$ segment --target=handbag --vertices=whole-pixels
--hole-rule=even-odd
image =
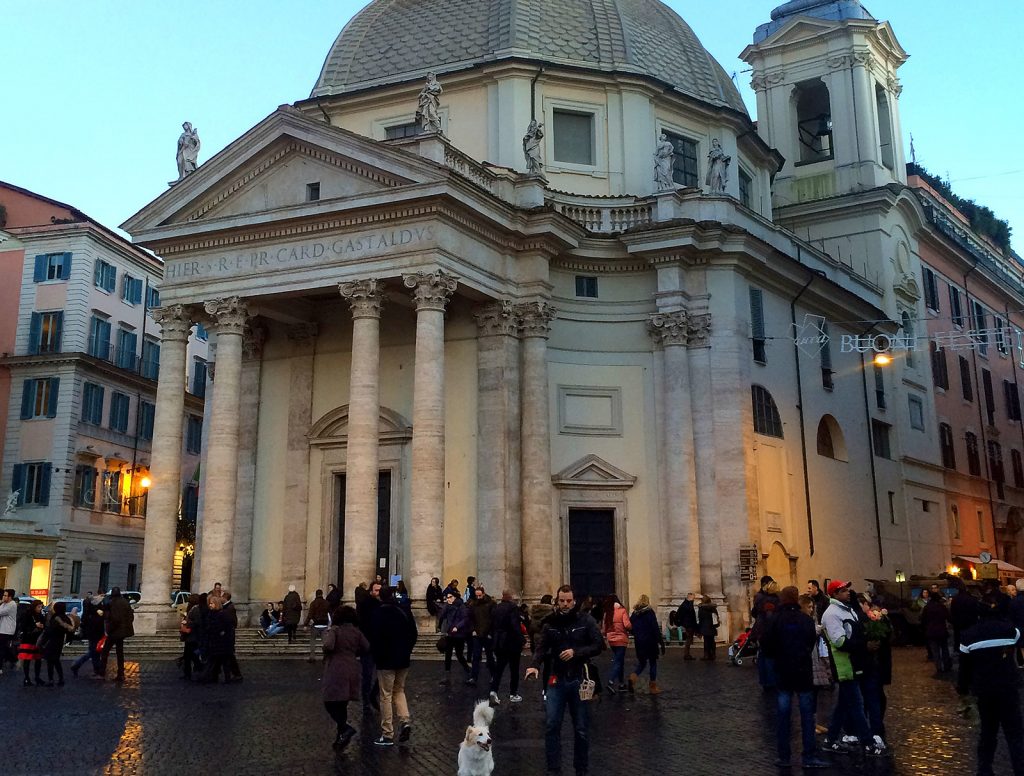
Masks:
[[[96,650],[98,652],[102,652],[107,642],[107,636],[108,635],[104,634],[97,643]]]
[[[589,665],[585,663],[583,667],[584,678],[580,681],[579,692],[580,700],[585,702],[593,699],[595,688],[597,683],[590,678]]]
[[[448,645],[448,637],[443,635],[438,638],[435,646],[438,652],[443,654],[446,650]]]

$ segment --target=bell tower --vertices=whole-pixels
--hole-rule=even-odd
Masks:
[[[756,28],[753,42],[740,55],[753,69],[752,85],[757,95],[758,133],[787,160],[774,182],[775,208],[859,192],[906,181],[898,102],[901,87],[896,72],[909,56],[896,39],[889,23],[876,21],[858,0],[792,0],[773,10],[770,22]]]

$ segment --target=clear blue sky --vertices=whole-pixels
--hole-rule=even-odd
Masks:
[[[200,161],[207,159],[280,105],[308,97],[330,45],[344,24],[364,4],[359,0],[245,0],[168,3],[111,0],[71,3],[8,0],[4,2],[0,68],[4,78],[0,178],[77,207],[109,226],[116,226],[167,188],[166,182],[176,177],[174,154],[181,123],[188,119],[198,128],[203,144]],[[1024,3],[986,0],[969,3],[929,0],[864,0],[875,17],[890,21],[911,58],[900,71],[904,89],[900,103],[904,133],[913,133],[918,160],[937,175],[950,178],[955,191],[993,209],[1014,228],[1016,249],[1024,244],[1024,156],[1018,138],[1024,112],[1015,65],[1021,61]],[[734,72],[752,114],[755,105],[744,63],[737,58],[758,24],[767,21],[775,0],[668,0],[728,72]]]

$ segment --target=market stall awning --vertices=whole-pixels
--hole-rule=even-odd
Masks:
[[[993,558],[991,562],[997,564],[998,571],[1001,573],[1015,573],[1024,575],[1024,569],[1004,561]],[[982,563],[981,559],[977,556],[955,555],[954,559],[965,561],[976,565]]]

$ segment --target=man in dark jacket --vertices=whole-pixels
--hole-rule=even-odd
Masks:
[[[109,654],[112,649],[116,649],[117,670],[116,681],[123,682],[125,678],[124,671],[124,640],[134,635],[133,625],[134,613],[127,599],[123,597],[119,588],[115,586],[111,591],[111,597],[105,613],[106,641],[102,650],[101,659],[100,675],[105,678]]]
[[[466,680],[466,684],[475,685],[479,677],[481,658],[485,655],[489,673],[493,680],[496,670],[493,650],[492,629],[495,604],[492,598],[487,595],[484,586],[474,588],[473,598],[468,603],[472,625],[472,663],[471,676]]]
[[[99,607],[102,597],[88,594],[83,600],[83,610],[81,620],[81,634],[88,644],[88,650],[71,664],[71,673],[77,677],[80,669],[85,662],[91,661],[95,677],[101,674],[101,660],[98,648],[98,643],[104,634],[104,619],[103,614]]]
[[[361,694],[364,713],[368,713],[379,706],[376,667],[372,653],[368,652],[360,656],[360,661],[362,674],[361,685]],[[381,592],[383,588],[382,583],[374,582],[369,587],[365,594],[357,598],[356,605],[359,627],[368,640],[370,639],[373,614],[381,604]]]
[[[332,612],[340,606],[342,599],[341,592],[335,584],[329,583],[327,587],[326,599],[329,611]]]
[[[380,593],[380,605],[374,609],[371,617],[369,643],[377,671],[380,688],[381,736],[374,743],[380,746],[392,746],[395,740],[393,720],[393,714],[397,714],[399,725],[398,742],[409,741],[411,733],[411,719],[405,692],[405,685],[412,653],[418,634],[415,622],[410,612],[395,602],[390,588],[383,588]]]
[[[1017,590],[1016,595],[1011,598],[1009,610],[1010,610],[1010,619],[1016,629],[1022,634],[1018,641],[1016,649],[1016,660],[1018,667],[1024,668],[1024,579],[1019,579],[1015,586]]]
[[[979,622],[962,633],[960,651],[961,656],[957,690],[963,696],[971,689],[977,699],[980,727],[978,746],[978,776],[992,776],[999,727],[1002,726],[1015,776],[1024,775],[1024,726],[1022,722],[1018,670],[1012,653],[1020,633],[1008,619],[1008,597],[999,592],[988,592],[979,606]]]
[[[308,604],[307,615],[304,625],[309,631],[310,635],[309,654],[306,662],[314,662],[315,647],[318,636],[322,639],[322,635],[329,623],[329,604],[323,596],[323,589],[316,589],[314,599]]]
[[[691,661],[696,659],[691,656],[690,651],[698,625],[695,604],[695,594],[690,592],[682,602],[679,607],[676,614],[676,620],[679,627],[683,628],[684,634],[684,660]]]
[[[284,610],[282,621],[285,627],[289,644],[294,641],[295,633],[299,625],[301,618],[302,604],[301,599],[296,589],[295,585],[289,585],[288,592],[283,600]]]
[[[816,622],[820,624],[822,616],[829,606],[829,598],[821,588],[818,579],[809,579],[807,585],[806,594],[811,597],[814,604],[814,609],[815,613],[814,618]]]
[[[580,682],[585,678],[585,666],[603,650],[603,639],[597,624],[591,616],[577,610],[573,588],[567,584],[558,589],[555,612],[547,617],[542,624],[534,657],[534,666],[526,670],[526,679],[537,677],[542,667],[547,678],[545,748],[548,774],[561,774],[561,732],[565,711],[568,706],[574,729],[574,766],[577,776],[587,776],[589,765],[588,729],[589,725],[589,705],[579,697]]]
[[[518,704],[522,699],[518,692],[520,661],[522,650],[525,643],[524,627],[519,608],[513,599],[513,594],[509,589],[502,592],[502,600],[494,607],[492,626],[493,647],[496,659],[496,666],[492,674],[490,701],[496,705],[500,704],[498,691],[503,673],[507,666],[510,670],[510,702]]]
[[[932,592],[921,614],[920,621],[924,628],[931,654],[936,666],[936,674],[940,675],[951,670],[952,666],[948,643],[948,628],[949,614],[944,598],[940,592]]]
[[[979,613],[979,601],[968,592],[965,585],[961,583],[957,585],[958,591],[952,598],[949,609],[949,620],[953,629],[953,650],[958,656],[962,633],[977,622]]]
[[[798,694],[803,747],[802,764],[803,768],[826,768],[830,765],[818,756],[815,729],[816,700],[813,679],[812,658],[817,642],[817,637],[814,620],[799,608],[799,590],[793,586],[782,588],[780,595],[780,607],[765,627],[760,644],[765,654],[774,660],[777,692],[777,767],[791,767],[791,752],[790,739],[792,694]]]

